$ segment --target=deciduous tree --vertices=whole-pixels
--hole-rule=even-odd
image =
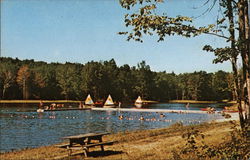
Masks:
[[[16,77],[16,71],[15,66],[10,63],[0,63],[0,79],[1,79],[0,81],[2,85],[0,85],[2,88],[2,99],[4,99],[5,98],[5,94],[8,89],[9,88],[14,84]]]
[[[29,67],[27,65],[23,65],[25,66],[20,67],[17,73],[17,78],[16,80],[19,85],[22,89],[23,97],[23,99],[28,99],[29,97],[29,80],[30,74]]]
[[[144,35],[151,35],[155,34],[159,37],[158,41],[163,41],[167,36],[174,35],[180,35],[186,37],[196,36],[203,33],[217,36],[223,38],[228,42],[231,41],[231,46],[229,47],[214,49],[212,49],[207,46],[204,48],[207,50],[213,51],[217,57],[216,61],[220,61],[222,62],[231,59],[233,70],[235,76],[234,80],[235,84],[236,92],[238,94],[243,90],[243,97],[246,113],[244,118],[242,114],[241,100],[240,95],[237,95],[238,99],[240,114],[239,113],[242,128],[244,128],[245,124],[250,124],[250,104],[250,58],[249,60],[250,45],[249,34],[250,36],[249,25],[249,12],[248,8],[249,0],[223,0],[213,1],[213,3],[219,2],[219,6],[224,7],[224,16],[228,17],[229,25],[229,29],[230,36],[228,37],[221,33],[221,28],[218,30],[216,27],[226,19],[219,20],[216,24],[209,25],[204,27],[200,27],[192,25],[192,19],[188,17],[184,16],[170,17],[166,14],[162,14],[162,15],[155,11],[157,7],[157,4],[163,2],[163,0],[120,0],[121,6],[129,10],[134,7],[138,10],[131,13],[125,15],[125,26],[129,27],[132,30],[125,32],[118,33],[127,35],[127,41],[132,39],[136,41],[143,42],[142,37]],[[238,82],[237,83],[238,77],[237,72],[236,61],[238,53],[241,55],[243,67],[243,89],[241,89]],[[238,22],[238,32],[235,32],[236,28],[235,26],[234,19]],[[236,41],[235,33],[238,33],[238,41]],[[206,3],[210,1],[208,0]]]

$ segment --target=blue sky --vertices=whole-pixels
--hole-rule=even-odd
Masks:
[[[226,44],[223,39],[205,35],[193,38],[173,37],[167,37],[164,42],[157,42],[156,37],[144,37],[144,43],[140,43],[132,41],[126,41],[126,37],[117,34],[118,32],[128,30],[124,25],[123,20],[124,14],[128,12],[120,6],[118,0],[1,0],[1,56],[23,59],[33,59],[37,61],[56,62],[64,63],[65,61],[72,62],[85,63],[92,60],[97,61],[109,60],[113,57],[118,65],[128,64],[134,66],[143,60],[155,71],[163,71],[179,73],[204,70],[208,72],[214,72],[220,70],[231,71],[230,63],[216,64],[212,64],[213,54],[202,51],[202,46],[209,44],[216,46],[222,46]],[[166,12],[171,16],[181,15],[185,15],[197,17],[207,9],[201,5],[207,0],[196,1],[198,0],[167,0],[159,9]],[[195,19],[195,25],[203,25],[216,22],[217,10],[213,9],[210,13]],[[201,7],[198,9],[193,7]]]

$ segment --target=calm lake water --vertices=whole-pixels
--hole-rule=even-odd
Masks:
[[[164,113],[165,117],[160,117],[160,113],[140,112],[93,111],[89,110],[62,111],[44,112],[45,113],[30,112],[31,109],[35,110],[37,105],[8,105],[8,106],[1,104],[0,107],[0,151],[3,152],[26,148],[31,148],[58,143],[62,141],[61,137],[85,133],[92,132],[113,132],[111,133],[136,130],[141,130],[159,128],[163,128],[168,126],[177,122],[181,122],[186,125],[192,124],[196,124],[220,118],[222,117],[217,114],[188,114]],[[168,109],[186,109],[184,104],[155,104],[147,107],[147,108]],[[190,104],[189,109],[192,110],[199,110],[208,106],[203,104]],[[218,110],[222,110],[223,105],[216,104],[208,105],[214,107]],[[119,121],[118,116],[122,114],[125,118]],[[138,120],[142,115],[145,119],[144,121]],[[124,106],[128,108],[133,106]]]

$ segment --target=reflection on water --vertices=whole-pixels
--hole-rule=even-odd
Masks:
[[[58,143],[62,141],[61,137],[91,132],[119,132],[135,130],[140,130],[166,127],[177,122],[181,122],[184,124],[196,124],[214,119],[219,118],[219,115],[207,114],[189,114],[167,113],[163,113],[164,117],[161,113],[139,112],[127,112],[95,111],[85,110],[44,112],[44,113],[31,112],[27,111],[33,108],[28,107],[14,106],[3,107],[2,105],[0,113],[0,151],[3,152],[17,149],[28,148]],[[185,109],[185,104],[156,104],[153,106],[148,106],[149,108],[170,109]],[[197,104],[195,105],[190,105],[189,109],[196,109],[201,106]],[[119,115],[123,115],[123,120],[118,119]],[[219,111],[219,106],[215,105],[212,107],[216,107]],[[142,116],[145,120],[139,120]]]

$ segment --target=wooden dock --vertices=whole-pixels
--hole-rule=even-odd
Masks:
[[[116,111],[133,112],[157,112],[172,113],[187,114],[191,113],[195,114],[193,113],[200,114],[207,114],[207,111],[191,110],[178,110],[162,109],[153,109],[137,108],[139,109],[135,108],[91,108],[91,110],[102,111]],[[215,111],[214,114],[218,114],[219,112],[220,111]]]

